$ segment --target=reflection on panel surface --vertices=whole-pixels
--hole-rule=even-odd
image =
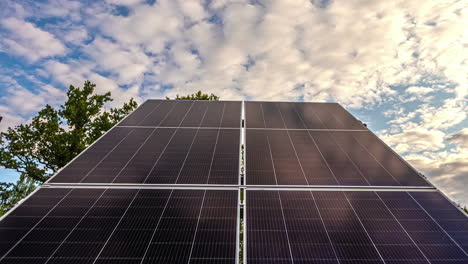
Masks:
[[[245,102],[246,128],[276,128],[299,129],[342,129],[365,130],[366,128],[343,108],[339,104],[333,103],[304,103],[282,102]]]
[[[150,190],[124,189],[46,189],[40,190],[16,209],[0,223],[0,253],[1,263],[82,263],[204,263],[235,263],[237,246],[236,239],[238,211],[238,192],[234,190],[174,190],[170,189]]]
[[[466,263],[468,259],[466,248],[467,234],[466,230],[468,218],[438,193],[376,192],[266,191],[248,190],[246,196],[246,241],[247,263],[397,263]],[[437,211],[436,207],[443,204],[444,209]],[[426,209],[433,208],[433,212]]]
[[[241,108],[241,101],[200,101],[170,100],[148,100],[119,124],[119,126],[150,126],[173,127],[213,127],[236,128],[240,128]]]
[[[300,130],[266,130],[246,129],[246,177],[248,185],[346,185],[369,186],[429,186],[427,182],[422,178],[399,157],[370,132],[364,131],[322,131]]]

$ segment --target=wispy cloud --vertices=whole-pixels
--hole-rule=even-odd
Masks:
[[[50,33],[39,28],[32,24],[17,18],[10,17],[2,20],[1,22],[2,26],[8,30],[9,34],[2,39],[0,43],[9,51],[17,55],[22,56],[32,62],[33,62],[39,59],[58,55],[62,55],[66,52],[66,47]]]

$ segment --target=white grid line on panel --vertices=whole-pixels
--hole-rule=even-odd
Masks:
[[[143,189],[162,188],[189,188],[193,189],[216,188],[236,188],[272,190],[277,189],[300,190],[311,190],[334,191],[352,191],[356,190],[365,191],[400,191],[404,192],[409,191],[420,191],[433,192],[438,191],[435,187],[407,186],[402,187],[398,186],[358,186],[352,185],[348,186],[332,185],[241,185],[219,184],[153,184],[135,183],[137,184],[129,183],[115,183],[111,184],[103,183],[83,183],[79,184],[57,183],[50,183],[42,186],[41,188],[105,188],[126,189],[139,188]]]
[[[108,243],[112,237],[115,232],[118,228],[123,219],[126,215],[128,211],[132,205],[134,201],[140,192],[140,190],[138,190],[134,195],[132,199],[128,205],[126,209],[122,215],[119,219],[117,223],[113,229],[111,233],[102,247],[98,254],[95,258],[93,262],[93,264],[97,261],[106,247]]]
[[[214,147],[211,159],[210,166],[207,179],[206,182],[206,184],[209,184],[209,179],[211,175],[212,167],[214,159],[216,152],[218,140],[219,138],[220,130],[218,129]],[[223,108],[222,115],[220,121],[219,126],[220,128],[224,115],[225,107],[225,103],[223,106]],[[239,169],[240,171],[240,168]]]
[[[424,257],[428,262],[429,264],[430,262],[426,255],[420,248],[416,242],[415,242],[411,236],[400,222],[394,214],[390,209],[385,202],[380,196],[378,193],[379,192],[374,192],[377,196],[379,199],[384,205],[387,210],[397,222],[402,229],[403,229],[406,234],[410,239],[415,246],[416,246],[418,250]]]
[[[4,255],[0,258],[0,262],[18,245],[23,241],[25,237],[29,235],[47,216],[66,198],[68,197],[72,190],[70,190],[44,215],[35,225],[30,228],[28,232],[19,239]]]
[[[188,150],[182,165],[178,173],[175,183],[177,184],[178,181],[181,173],[185,165],[187,159],[190,154],[192,147],[198,134],[199,130],[200,129],[197,129],[195,134],[193,138],[190,146]],[[202,123],[206,115],[208,108],[209,107],[207,107],[201,120],[199,124],[203,124]]]
[[[320,217],[321,222],[324,229],[327,235],[327,237],[331,247],[332,247],[333,252],[338,263],[341,263],[339,258],[336,252],[335,246],[331,239],[330,235],[329,234],[328,229],[327,229],[321,214],[320,209],[319,209],[314,196],[312,192],[313,191],[309,191],[310,194],[312,198],[316,209]]]
[[[298,155],[295,147],[291,137],[288,130],[286,130],[286,132],[288,136],[290,143],[294,151],[297,161],[299,165],[304,178],[308,186],[309,185],[310,185],[307,178]],[[277,109],[281,117],[283,124],[284,124],[286,128],[287,126],[280,108],[278,107]]]
[[[99,141],[105,136],[122,122],[129,116],[139,109],[144,103],[143,103],[135,109],[130,113],[129,113],[127,117],[123,118],[118,122],[111,128],[104,133],[97,139],[87,147],[81,152],[72,159],[64,166],[61,168],[44,183],[44,184],[48,183],[62,171],[78,158],[95,144]],[[1,217],[0,219],[1,221]]]
[[[49,262],[54,256],[66,241],[74,231],[77,227],[83,220],[94,207],[98,202],[107,190],[104,190],[94,202],[86,211],[80,218],[80,219],[73,227],[68,233],[66,237],[63,239],[62,240],[58,246],[50,255],[46,261],[45,264],[49,263]]]
[[[289,235],[288,229],[285,218],[284,211],[282,203],[281,198],[279,191],[277,191],[278,199],[280,203],[280,208],[281,208],[283,224],[285,229],[286,234],[288,242],[288,246],[291,260],[293,264],[294,264],[294,257],[293,257],[291,245]]]
[[[381,139],[377,136],[369,129],[367,131],[369,132],[375,137],[386,147],[404,163],[419,175],[424,181],[428,183],[428,185],[433,186],[433,185],[429,180],[424,177],[408,162],[399,155],[391,148]],[[341,108],[342,108],[350,115],[357,120],[357,118],[353,115],[345,108],[338,104]]]
[[[322,160],[326,165],[334,179],[337,184],[340,184],[336,176],[331,169],[330,165],[329,164],[325,158],[318,145],[313,137],[310,133],[310,131],[307,131],[307,133],[314,144],[316,148],[320,154]],[[302,117],[297,111],[296,107],[294,107],[294,109],[296,113],[299,117],[304,126],[306,126],[305,122]],[[317,117],[319,121],[323,124],[323,123],[319,117],[313,112],[312,112],[315,117]]]
[[[153,231],[148,244],[142,257],[140,263],[141,264],[143,263],[146,257],[152,242],[156,233],[158,229],[165,212],[174,191],[175,190],[171,190],[164,207],[158,220],[158,222],[156,226]]]
[[[160,159],[164,154],[167,148],[176,134],[178,130],[178,127],[177,127],[172,134],[170,138],[162,151],[155,162],[150,170],[146,176],[143,182],[144,183],[146,182],[151,174],[158,163]],[[189,111],[187,111],[182,119],[179,123],[179,127],[185,119],[188,114]],[[193,102],[189,110],[191,109],[194,104]],[[206,114],[206,109],[205,112]]]
[[[454,244],[458,246],[461,251],[466,255],[464,256],[468,256],[468,254],[458,243],[455,239],[453,239],[451,235],[441,226],[440,225],[424,207],[408,192],[407,194],[415,201],[418,205],[431,219],[447,236],[451,239]]]
[[[159,101],[158,105],[156,107],[143,117],[144,118],[140,120],[137,125],[138,125],[143,122],[146,118],[159,108],[159,107],[162,103],[162,101]],[[123,119],[127,119],[130,115],[129,115],[125,118]]]
[[[79,181],[80,183],[84,181],[102,162],[121,144],[134,130],[132,129],[123,139],[118,142],[118,144],[113,147],[94,167]],[[179,102],[176,102],[168,112],[164,118],[163,120],[165,119],[170,112],[172,112],[172,111],[177,104]],[[130,162],[130,161],[131,160],[127,161]],[[125,165],[126,166],[128,163]]]
[[[371,241],[373,246],[377,252],[380,258],[383,262],[384,263],[386,263],[380,252],[368,232],[361,220],[359,216],[355,210],[353,206],[349,200],[345,193],[343,193],[343,194],[351,208],[354,213],[355,216],[358,220],[361,226],[365,232],[367,237]]]
[[[193,236],[192,243],[187,264],[189,264],[191,260],[192,255],[195,242],[198,230],[198,228],[202,212],[206,195],[206,191],[205,189],[203,196],[202,201],[199,212],[197,219],[197,222],[195,231]]]
[[[220,129],[233,130],[240,129],[240,127],[199,127],[180,127],[162,126],[119,126],[117,127],[128,128],[141,129],[146,128],[150,128],[169,129],[210,129]],[[354,129],[353,131],[355,131]]]
[[[159,128],[154,128],[150,134],[145,140],[138,148],[132,156],[120,170],[114,177],[111,183],[115,183],[114,182],[120,175],[130,163],[133,159],[139,152],[144,146],[148,140],[152,137],[157,130]],[[171,113],[174,108],[176,104],[171,108],[171,109],[164,117],[159,123],[160,125],[168,117],[169,113]],[[192,103],[180,123],[182,123],[188,113],[191,109],[193,107],[194,103]]]

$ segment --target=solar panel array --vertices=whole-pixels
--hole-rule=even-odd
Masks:
[[[227,102],[148,100],[76,158],[0,221],[0,263],[239,263],[241,225],[243,221],[243,263],[468,263],[468,218],[403,160],[362,124],[337,103],[245,102],[245,129],[241,128],[242,102]],[[241,173],[241,138],[245,138],[245,184]]]

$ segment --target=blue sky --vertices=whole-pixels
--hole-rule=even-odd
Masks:
[[[98,93],[110,91],[116,100],[109,106],[118,106],[133,96],[140,102],[148,98],[160,98],[202,91],[219,95],[223,99],[314,101],[335,101],[342,104],[455,201],[468,205],[468,182],[467,59],[466,9],[461,1],[426,1],[416,0],[394,1],[364,1],[358,0],[336,1],[274,1],[252,0],[220,1],[132,0],[81,1],[56,0],[44,1],[20,1],[2,0],[0,13],[0,114],[4,117],[0,129],[26,122],[45,104],[57,105],[64,101],[66,89],[71,84],[80,86],[87,78],[97,84]],[[0,181],[8,181],[14,178],[14,173],[1,170]]]

